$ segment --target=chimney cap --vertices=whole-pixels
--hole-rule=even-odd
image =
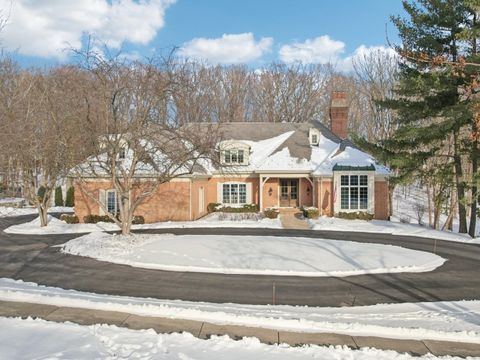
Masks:
[[[348,107],[347,100],[347,95],[345,91],[333,91],[331,97],[331,107],[340,108],[344,108]]]

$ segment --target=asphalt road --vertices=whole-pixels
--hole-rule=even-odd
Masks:
[[[444,265],[431,272],[364,275],[336,278],[279,277],[275,276],[232,275],[159,271],[114,264],[61,253],[56,246],[80,235],[16,235],[4,233],[3,229],[11,225],[31,220],[33,215],[13,218],[0,219],[0,277],[17,279],[60,288],[108,294],[223,303],[228,302],[258,304],[269,304],[273,303],[272,288],[274,283],[276,291],[275,304],[321,306],[346,306],[385,303],[480,299],[480,246],[437,240],[436,253],[448,260]],[[147,231],[153,233],[196,234],[251,235],[300,236],[386,244],[392,244],[412,249],[434,252],[434,240],[403,236],[349,232],[296,230],[212,228],[214,229],[168,229]]]

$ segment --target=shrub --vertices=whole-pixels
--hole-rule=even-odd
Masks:
[[[132,220],[132,224],[134,225],[145,224],[145,220],[143,216],[139,215],[135,215]]]
[[[304,217],[310,219],[315,219],[319,217],[319,211],[317,208],[313,207],[306,207],[302,209]]]
[[[55,204],[55,206],[64,206],[63,195],[61,187],[56,187],[55,192],[54,200]]]
[[[278,217],[279,215],[279,211],[275,209],[265,209],[263,212],[266,218],[274,219]]]
[[[90,223],[107,222],[111,223],[114,221],[107,215],[99,215],[89,214],[84,217],[84,222],[86,223]]]
[[[74,207],[74,187],[72,186],[70,187],[69,187],[66,193],[65,206],[68,207]]]
[[[366,220],[368,221],[373,219],[373,215],[369,213],[365,212],[338,212],[336,216],[340,218],[352,220],[356,219],[361,220]]]
[[[62,214],[60,217],[60,219],[68,224],[77,224],[79,223],[79,219],[78,216],[70,214]]]
[[[39,187],[37,191],[37,196],[39,199],[39,201],[43,201],[44,196],[45,196],[46,189],[43,185]]]
[[[220,203],[209,203],[207,206],[207,212],[210,213],[214,212],[216,211],[218,206],[222,206],[221,205]]]

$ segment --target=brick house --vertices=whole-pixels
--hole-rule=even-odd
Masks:
[[[273,208],[314,206],[318,208],[321,215],[333,216],[340,212],[367,212],[373,214],[375,219],[389,219],[388,179],[390,170],[376,162],[372,156],[358,149],[347,139],[348,111],[344,92],[334,92],[330,109],[331,129],[320,123],[254,123],[248,122],[225,123],[221,125],[222,140],[218,145],[220,153],[220,165],[216,167],[201,167],[191,175],[175,179],[160,186],[155,194],[138,207],[136,214],[144,216],[146,222],[195,220],[207,214],[207,204],[219,203],[231,206],[239,206],[243,204],[257,204],[260,209]],[[101,207],[85,195],[77,184],[75,191],[75,211],[81,221],[88,214],[102,214]],[[108,181],[100,179],[91,179],[87,185],[88,190],[98,193],[99,199],[113,209],[116,203],[115,192]]]

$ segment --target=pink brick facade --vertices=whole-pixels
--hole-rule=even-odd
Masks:
[[[187,178],[175,180],[169,183],[163,184],[159,187],[154,195],[147,199],[137,208],[136,215],[142,215],[147,223],[166,221],[185,221],[198,219],[207,214],[207,204],[220,202],[219,193],[222,183],[232,182],[249,183],[251,191],[247,202],[256,204],[260,207],[260,178],[256,176],[239,176],[235,177],[215,177],[192,179]],[[327,178],[298,178],[298,207],[307,206],[314,206],[318,208],[321,215],[334,216],[334,205],[335,197],[332,177]],[[75,211],[81,222],[86,215],[93,214],[100,214],[99,204],[91,196],[98,198],[100,189],[107,190],[113,188],[108,181],[93,181],[83,186],[88,190],[89,196],[85,194],[77,183],[75,187]],[[388,181],[384,180],[377,180],[374,186],[374,218],[385,220],[389,218]],[[280,207],[280,177],[272,177],[265,180],[263,187],[262,208]]]

